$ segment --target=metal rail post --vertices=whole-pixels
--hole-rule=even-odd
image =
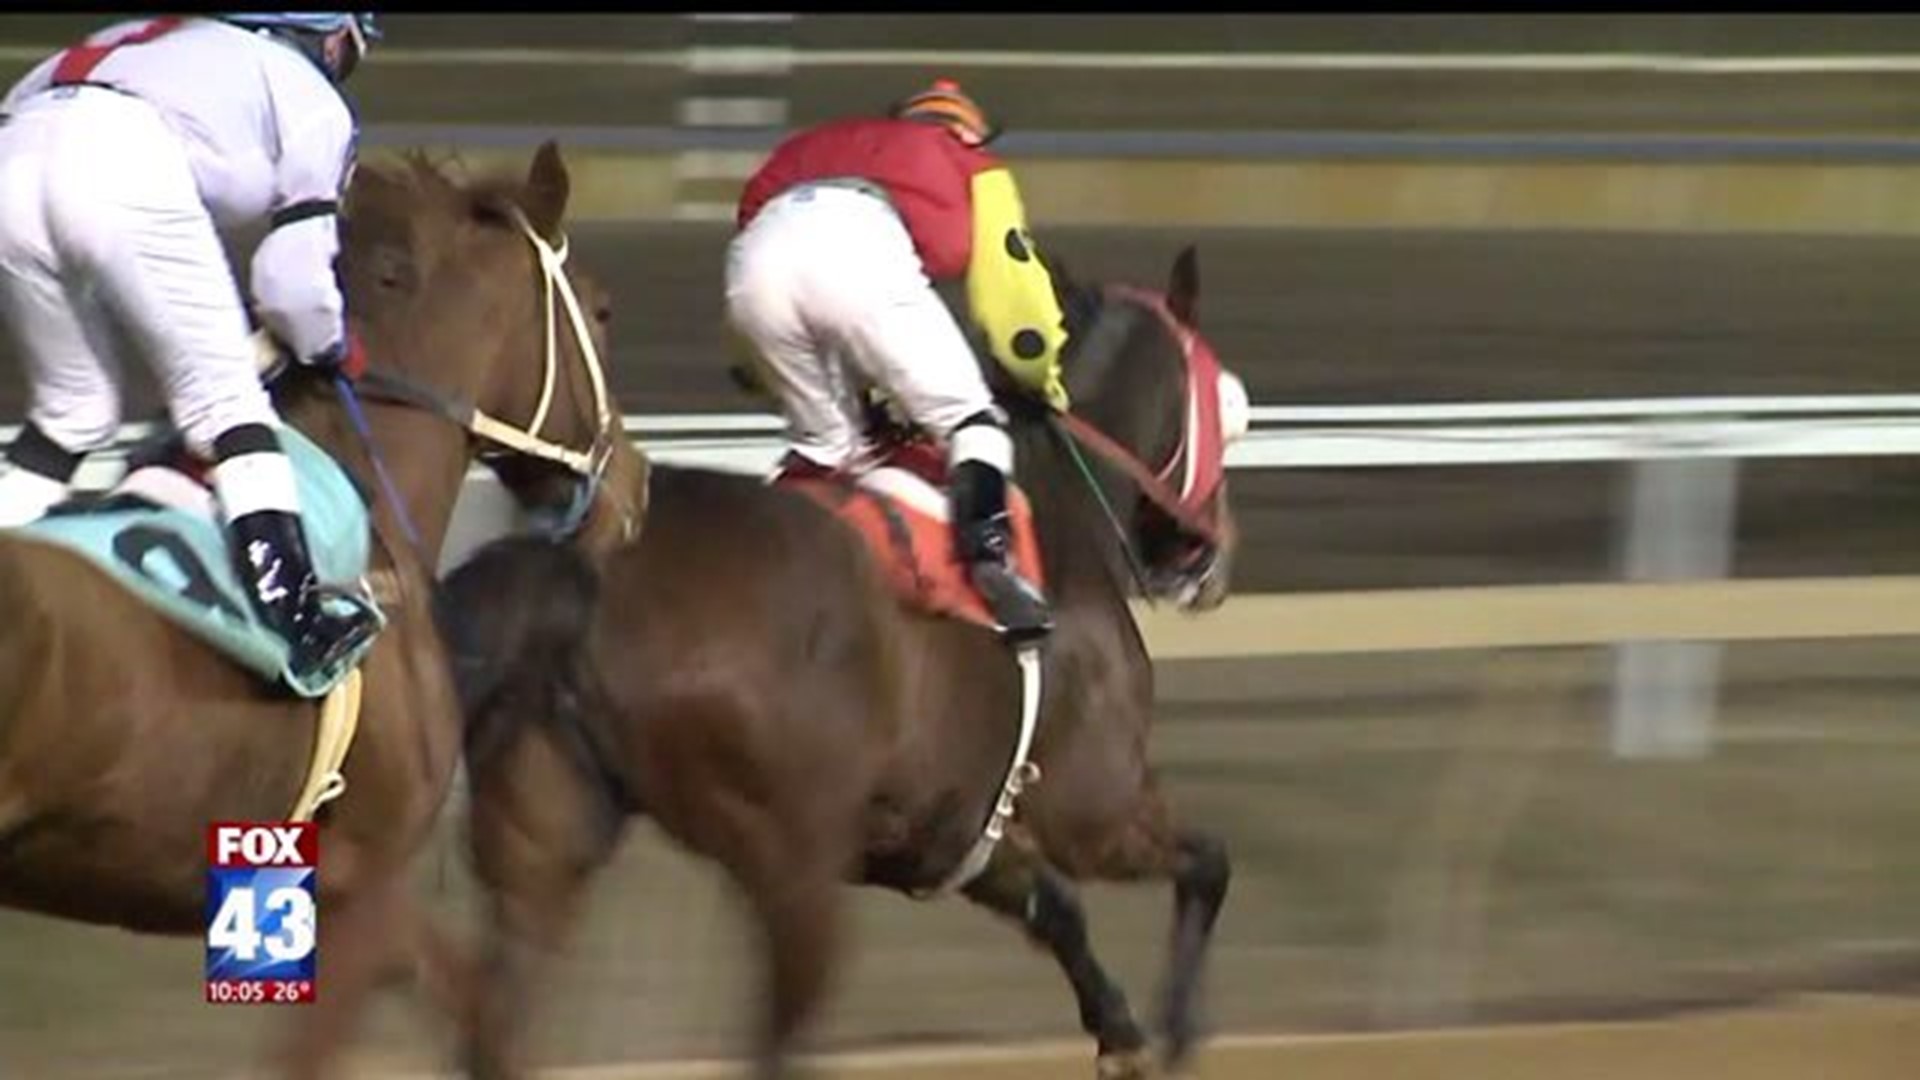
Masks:
[[[1643,458],[1630,463],[1622,548],[1624,577],[1632,581],[1671,581],[1722,578],[1730,573],[1738,463],[1731,457]],[[1710,752],[1723,644],[1716,641],[1666,641],[1630,641],[1615,646],[1610,734],[1613,754],[1625,758],[1697,758]]]

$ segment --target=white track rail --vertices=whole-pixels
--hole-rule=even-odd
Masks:
[[[1719,397],[1344,406],[1263,406],[1252,409],[1252,430],[1228,452],[1228,465],[1236,469],[1376,467],[1631,461],[1700,458],[1773,458],[1920,454],[1920,394],[1857,394],[1783,397]],[[716,413],[708,414],[627,414],[624,430],[657,460],[751,472],[768,468],[780,452],[780,419],[767,414]],[[121,448],[152,433],[147,423],[124,426],[115,445],[90,462],[85,481],[97,484],[119,466]],[[17,426],[0,427],[0,442],[10,442],[19,432]]]
[[[1647,584],[1713,580],[1729,574],[1739,459],[1920,455],[1920,395],[1846,395],[1842,396],[1682,398],[1348,406],[1272,406],[1253,409],[1253,429],[1228,452],[1233,469],[1427,467],[1459,465],[1524,465],[1556,462],[1625,463],[1631,471],[1618,530],[1626,581]],[[1707,751],[1716,703],[1720,641],[1672,629],[1693,624],[1666,617],[1583,631],[1589,636],[1619,633],[1613,733],[1614,749],[1624,755],[1693,755]],[[625,431],[656,461],[757,473],[769,470],[781,451],[778,418],[752,414],[627,415]],[[448,535],[448,565],[515,523],[514,510],[490,475],[476,468]],[[1303,649],[1275,625],[1271,634],[1241,635],[1232,646],[1201,646],[1199,656],[1282,655]],[[1820,636],[1820,618],[1796,619],[1792,605],[1776,605],[1765,635]],[[117,449],[92,456],[81,477],[85,486],[104,486],[117,475],[123,460]],[[1491,647],[1492,640],[1406,640],[1383,629],[1381,639],[1399,641],[1402,648]],[[1905,629],[1847,624],[1836,635],[1904,633]],[[121,445],[150,433],[144,424],[123,429]],[[1521,619],[1564,621],[1543,607]],[[1348,647],[1359,648],[1369,635],[1350,629]],[[1285,597],[1262,599],[1290,611]],[[1544,644],[1522,635],[1510,645]],[[1435,616],[1425,625],[1444,626],[1448,620]]]

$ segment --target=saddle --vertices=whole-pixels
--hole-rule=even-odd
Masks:
[[[954,618],[993,630],[997,624],[954,550],[946,493],[947,462],[939,447],[924,435],[895,433],[883,441],[871,462],[856,470],[828,470],[790,454],[769,482],[811,497],[856,531],[876,560],[892,592],[907,606],[937,616]],[[1010,483],[1007,500],[1013,528],[1013,568],[1044,590],[1043,569],[1030,505],[1023,492]]]
[[[71,499],[41,519],[12,532],[15,538],[65,547],[92,562],[147,605],[242,666],[300,696],[318,699],[333,690],[356,668],[374,642],[370,640],[334,668],[303,680],[287,670],[288,646],[279,635],[259,622],[234,567],[235,559],[204,469],[170,440],[151,444],[133,454],[125,480],[104,495]],[[326,584],[349,586],[360,581],[370,562],[370,520],[366,504],[345,471],[325,452],[292,428],[281,428],[279,437],[295,474],[303,524],[317,577]],[[385,621],[372,599],[348,589],[326,602],[361,607]]]

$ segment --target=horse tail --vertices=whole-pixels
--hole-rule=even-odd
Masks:
[[[579,705],[589,686],[584,648],[599,587],[599,575],[593,564],[572,546],[536,536],[513,536],[487,543],[438,584],[434,596],[434,617],[446,646],[465,723],[464,740],[469,771],[483,767],[518,735],[517,725],[543,722],[584,723]],[[578,745],[578,737],[562,741]]]

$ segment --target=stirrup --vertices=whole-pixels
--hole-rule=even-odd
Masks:
[[[1005,565],[991,560],[972,563],[970,574],[973,582],[995,620],[1002,639],[1009,644],[1018,645],[1044,638],[1054,630],[1054,620],[1049,606],[1034,586]]]
[[[296,671],[308,675],[322,673],[336,666],[362,648],[380,632],[384,623],[356,591],[318,583],[312,588],[311,601],[316,622],[335,632],[321,642],[309,636],[317,629],[315,621],[296,632],[299,642],[289,642]],[[326,600],[337,598],[348,601],[353,609],[350,613],[337,613],[327,609]]]

